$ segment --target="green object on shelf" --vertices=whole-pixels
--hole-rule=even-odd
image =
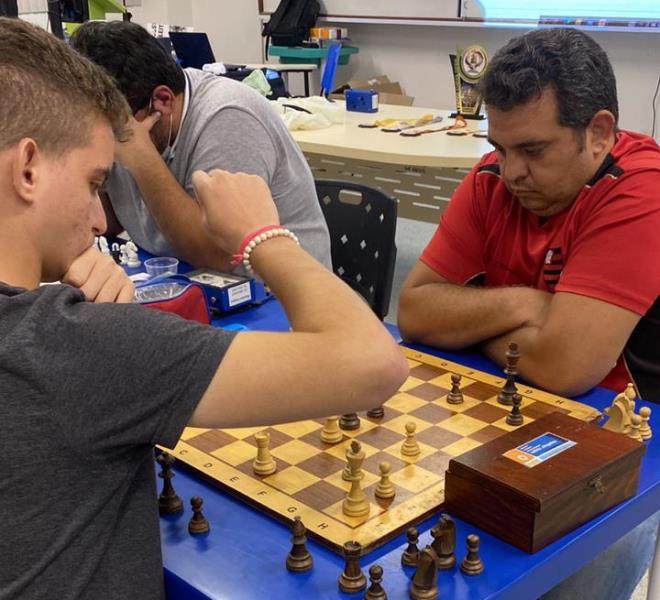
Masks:
[[[284,46],[269,46],[268,51],[269,55],[279,57],[279,62],[283,64],[315,64],[320,68],[322,62],[327,56],[328,52],[328,48],[282,47]],[[339,53],[338,65],[344,65],[348,64],[350,55],[359,53],[359,48],[348,46],[342,46]]]

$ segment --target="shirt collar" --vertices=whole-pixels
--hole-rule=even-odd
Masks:
[[[182,130],[185,119],[188,111],[190,100],[190,93],[191,95],[190,85],[187,74],[184,72],[185,81],[184,98],[181,120],[177,134],[177,135],[171,147],[171,151],[173,154],[176,149]]]

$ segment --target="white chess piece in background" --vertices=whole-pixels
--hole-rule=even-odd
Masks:
[[[141,262],[138,257],[138,252],[137,247],[133,242],[129,240],[125,246],[127,258],[127,266],[132,268],[136,268],[140,266]]]

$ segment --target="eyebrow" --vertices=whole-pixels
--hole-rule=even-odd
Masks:
[[[513,146],[514,149],[522,149],[539,146],[550,144],[552,140],[527,140]],[[499,149],[503,147],[490,137],[486,138],[490,144]]]

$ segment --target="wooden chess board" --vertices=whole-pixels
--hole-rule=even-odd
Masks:
[[[438,510],[444,499],[444,475],[450,459],[514,429],[504,421],[509,409],[497,403],[497,395],[504,383],[504,378],[491,375],[439,358],[402,347],[408,359],[410,375],[398,392],[384,404],[384,418],[374,419],[362,415],[359,430],[344,432],[343,440],[335,445],[324,444],[319,437],[325,420],[311,420],[268,427],[216,430],[187,428],[171,454],[224,490],[288,524],[299,515],[312,537],[339,553],[347,540],[360,541],[365,553],[385,543]],[[601,414],[592,407],[529,387],[517,385],[522,398],[521,410],[526,424],[546,414],[558,411],[586,421],[596,420]],[[362,486],[370,501],[370,514],[360,518],[346,517],[342,511],[342,502],[351,485],[340,477],[346,463],[345,454],[352,439],[358,439],[365,453]],[[262,430],[269,431],[271,453],[277,464],[277,472],[261,478],[253,473],[252,463],[257,454],[254,434]],[[396,488],[396,497],[386,501],[375,498],[374,491],[379,479],[378,463],[388,461],[392,466],[390,478]],[[421,451],[417,457],[403,457],[400,450],[405,434],[405,423],[416,422],[416,435]],[[448,404],[445,397],[451,388],[451,373],[460,373],[464,402],[459,405]]]

